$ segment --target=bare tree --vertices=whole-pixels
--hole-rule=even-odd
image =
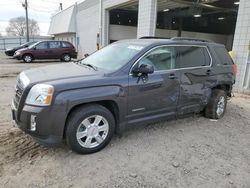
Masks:
[[[25,36],[26,34],[26,26],[25,17],[17,17],[9,20],[9,25],[6,29],[6,31],[7,35],[12,36]],[[40,31],[37,21],[33,19],[29,19],[29,33],[31,36],[34,35],[39,35]]]

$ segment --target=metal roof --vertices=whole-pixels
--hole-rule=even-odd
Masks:
[[[77,5],[74,5],[58,13],[51,18],[51,21],[49,29],[48,34],[52,35],[56,34],[69,33],[75,33],[76,31],[75,16],[75,12],[76,8],[74,7]]]

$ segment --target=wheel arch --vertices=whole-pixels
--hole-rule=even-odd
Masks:
[[[29,55],[33,58],[31,59],[34,60],[34,57],[32,53],[25,53],[22,55],[22,59],[23,59],[25,55]]]
[[[106,108],[113,114],[115,120],[116,128],[115,126],[115,131],[118,132],[120,120],[119,116],[120,112],[118,104],[113,100],[102,100],[100,101],[96,101],[84,103],[81,103],[74,106],[70,109],[67,115],[66,121],[65,122],[63,134],[63,138],[65,138],[66,129],[67,127],[67,123],[71,113],[76,110],[85,106],[89,105],[93,105],[98,104]]]
[[[231,95],[232,89],[232,85],[230,84],[220,84],[218,85],[211,89],[214,89],[212,90],[216,89],[220,89],[225,91],[227,96],[230,97],[231,97],[232,93]]]

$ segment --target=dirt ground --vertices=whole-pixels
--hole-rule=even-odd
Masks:
[[[200,115],[195,115],[182,119],[132,128],[125,132],[121,137],[115,136],[109,145],[103,150],[97,153],[89,155],[79,155],[69,151],[67,147],[55,148],[46,148],[35,143],[31,137],[23,133],[17,128],[13,127],[10,110],[10,103],[13,93],[17,74],[22,70],[62,62],[38,62],[27,64],[17,61],[0,54],[0,178],[0,187],[79,187],[129,187],[166,187],[173,188],[177,187],[208,188],[219,187],[228,188],[233,187],[250,188],[250,96],[237,95],[229,101],[227,111],[224,118],[218,121],[213,121],[205,118]]]

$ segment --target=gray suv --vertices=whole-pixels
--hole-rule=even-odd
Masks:
[[[227,100],[231,95],[232,87],[235,82],[237,68],[223,45],[207,41],[184,38],[174,38],[169,40],[159,39],[144,39],[119,41],[100,50],[80,61],[57,65],[53,65],[21,72],[17,79],[16,91],[12,104],[12,115],[18,127],[35,138],[38,142],[49,145],[54,145],[66,141],[67,145],[75,152],[85,154],[99,151],[109,143],[114,133],[118,133],[131,126],[165,120],[175,117],[179,117],[185,114],[203,112],[206,117],[216,119],[222,118],[226,110]]]

